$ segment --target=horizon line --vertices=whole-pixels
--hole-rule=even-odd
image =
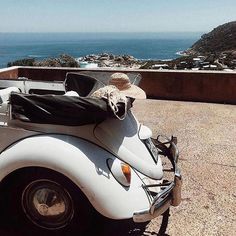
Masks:
[[[23,32],[19,31],[15,31],[13,32],[0,32],[0,34],[15,33],[37,33],[46,34],[52,33],[50,34],[57,33],[99,33],[104,34],[104,33],[108,34],[110,33],[114,34],[119,33],[133,34],[138,33],[144,33],[142,34],[149,33],[147,34],[154,33],[203,33],[207,31],[146,31],[148,32],[142,31],[136,31],[132,32],[122,31],[98,31],[100,32],[94,31],[67,31],[69,32],[63,31],[57,31],[53,32],[47,31],[30,31],[32,32],[26,31]]]

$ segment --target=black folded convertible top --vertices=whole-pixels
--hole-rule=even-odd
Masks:
[[[76,126],[94,123],[98,123],[104,120],[109,117],[115,117],[111,110],[107,104],[106,100],[96,98],[86,97],[76,97],[56,95],[32,95],[26,94],[12,93],[10,97],[10,102],[12,109],[12,118],[36,123],[65,125],[72,126]],[[124,114],[125,110],[124,104],[118,104],[120,114]],[[128,107],[132,106],[131,105],[129,100]]]

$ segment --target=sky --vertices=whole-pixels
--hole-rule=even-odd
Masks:
[[[236,20],[236,0],[0,0],[0,32],[208,32],[219,25],[227,22]]]

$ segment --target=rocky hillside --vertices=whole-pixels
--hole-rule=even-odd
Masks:
[[[236,21],[234,21],[219,26],[211,31],[212,32],[203,35],[200,40],[197,41],[188,51],[188,53],[193,54],[205,54],[212,53],[216,54],[229,51],[236,51]]]

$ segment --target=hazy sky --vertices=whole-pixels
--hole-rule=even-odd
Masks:
[[[0,0],[0,32],[167,32],[172,31],[177,32],[196,31],[207,32],[219,25],[227,22],[236,20],[236,0]]]

